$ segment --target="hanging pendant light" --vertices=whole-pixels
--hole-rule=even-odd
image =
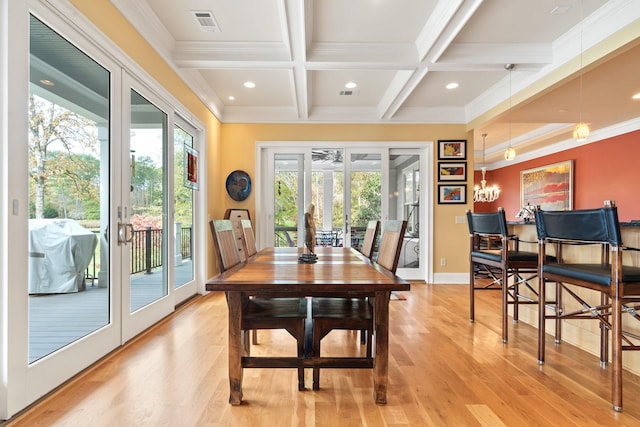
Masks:
[[[580,32],[580,64],[579,87],[579,123],[576,124],[573,130],[573,137],[578,143],[587,139],[590,133],[590,129],[587,123],[582,121],[583,90],[583,32],[584,26],[582,10],[582,0],[580,3],[580,16],[581,20],[580,25],[581,25]]]
[[[504,157],[506,161],[514,160],[516,156],[516,151],[511,145],[511,121],[509,121],[509,137],[508,148],[505,150]],[[509,71],[509,113],[511,112],[512,100],[512,72],[516,65],[512,63],[508,63],[503,67]]]
[[[481,170],[482,178],[480,182],[480,186],[476,185],[474,187],[474,191],[473,202],[493,202],[499,198],[500,190],[497,185],[488,186],[486,179],[486,173],[487,169],[484,164],[485,164],[485,142],[487,134],[482,134],[483,142],[483,158]]]
[[[506,149],[504,155],[505,160],[511,161],[509,160],[514,160],[516,156],[516,152],[514,148],[512,147],[510,147]]]

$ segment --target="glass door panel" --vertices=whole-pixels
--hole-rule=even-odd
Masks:
[[[274,158],[274,224],[274,246],[279,247],[293,247],[302,246],[304,242],[304,178],[303,167],[304,155],[299,153],[275,153]]]
[[[173,253],[174,267],[174,287],[178,288],[194,280],[194,271],[193,258],[194,240],[193,225],[194,185],[186,177],[185,170],[191,151],[194,147],[194,136],[179,126],[174,126],[174,227],[174,249]]]
[[[131,90],[130,173],[130,214],[123,212],[125,222],[131,234],[127,237],[130,248],[130,312],[134,312],[167,295],[168,291],[167,236],[166,181],[167,115],[135,90]]]
[[[315,204],[316,224],[316,246],[339,246],[343,245],[344,211],[344,149],[332,149],[316,148],[312,150],[311,195],[311,203]]]
[[[362,242],[367,225],[370,220],[382,220],[382,200],[381,196],[382,186],[382,153],[359,153],[350,151],[350,162],[349,199],[350,209],[349,240],[352,247],[359,248]]]
[[[29,257],[29,335],[28,360],[32,363],[86,336],[110,323],[110,247],[108,239],[109,222],[110,156],[110,72],[33,16],[30,21],[29,163]],[[59,58],[63,58],[73,67],[60,67]]]
[[[389,219],[403,219],[407,221],[407,226],[398,264],[398,274],[405,278],[424,277],[423,257],[421,253],[423,247],[421,225],[421,158],[420,152],[415,150],[392,150],[390,160],[389,201]]]

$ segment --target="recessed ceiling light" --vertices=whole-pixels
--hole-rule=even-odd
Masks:
[[[47,79],[43,79],[39,81],[44,85],[49,86],[53,86],[56,84],[52,81]]]
[[[454,89],[459,87],[459,84],[456,82],[452,82],[446,85],[447,90],[448,89]]]
[[[350,81],[345,84],[345,88],[350,89],[356,88],[357,87],[357,83]]]
[[[640,92],[635,94],[632,97],[632,99],[636,100],[640,100]]]
[[[254,82],[248,81],[244,83],[244,87],[249,88],[255,88],[255,86],[256,86]]]
[[[235,96],[232,95],[227,98],[232,101],[235,100]]]

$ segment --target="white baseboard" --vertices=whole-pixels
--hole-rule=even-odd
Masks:
[[[460,284],[469,285],[469,273],[434,273],[434,277],[433,284]]]

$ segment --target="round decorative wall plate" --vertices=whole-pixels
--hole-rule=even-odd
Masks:
[[[226,188],[227,192],[232,199],[238,201],[242,201],[246,199],[249,195],[251,191],[251,179],[248,173],[242,170],[235,170],[229,174],[226,180]]]

